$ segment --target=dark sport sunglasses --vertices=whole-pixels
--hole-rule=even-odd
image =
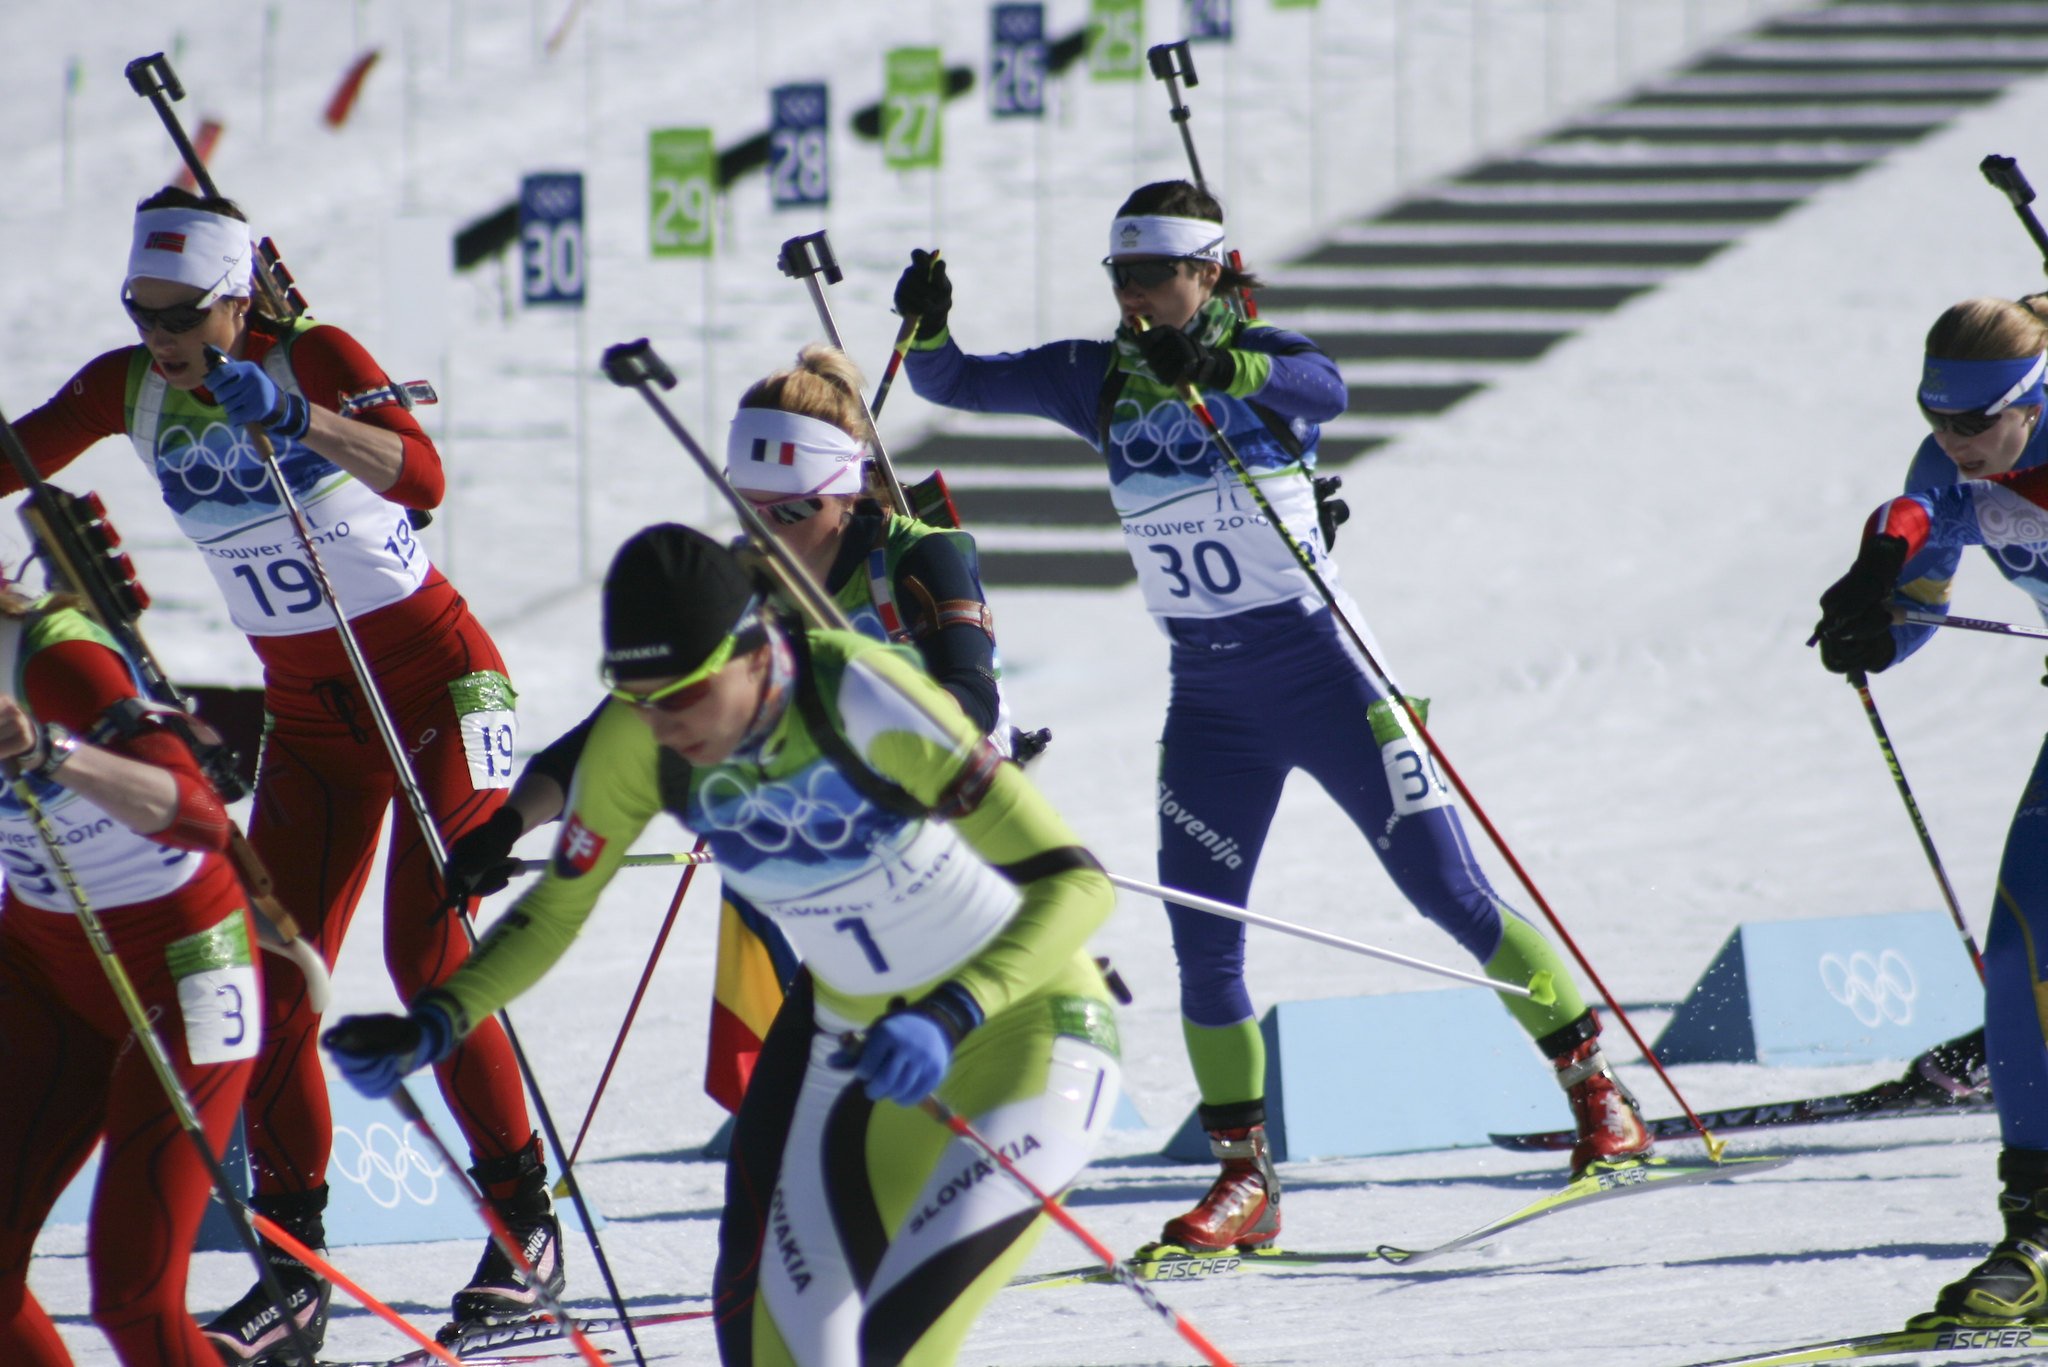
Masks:
[[[146,333],[157,326],[172,334],[182,334],[197,328],[209,317],[214,306],[222,296],[218,288],[195,301],[153,309],[140,306],[125,288],[122,294],[122,304],[137,327]]]
[[[1967,438],[1982,434],[1996,424],[2006,407],[2001,404],[1996,412],[1969,411],[1959,412],[1946,412],[1929,409],[1922,405],[1921,412],[1933,431]]]
[[[1173,258],[1124,262],[1105,260],[1103,264],[1115,289],[1121,289],[1128,285],[1143,289],[1157,288],[1173,278],[1188,258]]]

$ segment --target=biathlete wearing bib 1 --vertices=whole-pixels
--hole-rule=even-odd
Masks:
[[[946,328],[915,341],[905,367],[920,396],[951,408],[1044,416],[1098,447],[1108,465],[1111,493],[1147,606],[1171,642],[1172,685],[1156,793],[1162,882],[1243,906],[1287,773],[1307,770],[1352,818],[1404,895],[1502,981],[1523,984],[1545,971],[1558,986],[1555,1006],[1504,997],[1506,1008],[1554,1059],[1588,1069],[1560,1081],[1610,1080],[1592,1042],[1598,1028],[1549,941],[1494,893],[1468,845],[1451,796],[1388,690],[1353,648],[1287,545],[1271,526],[1190,407],[1149,368],[1140,335],[1123,326],[1113,341],[1067,340],[1012,354],[966,355]],[[1263,1137],[1265,1053],[1244,979],[1243,925],[1169,903],[1187,1044],[1202,1096],[1201,1114],[1225,1173],[1201,1207],[1166,1227],[1168,1241],[1203,1247],[1268,1241],[1278,1233],[1278,1190]],[[1320,424],[1342,412],[1346,393],[1336,367],[1306,336],[1240,317],[1224,296],[1208,294],[1181,329],[1199,355],[1228,355],[1230,381],[1202,396],[1260,489],[1364,634],[1363,618],[1338,586],[1338,567],[1321,539],[1312,476]],[[1179,259],[1196,266],[1215,260],[1221,222],[1120,217],[1111,239],[1134,221],[1141,236],[1206,231],[1210,245]],[[1582,1143],[1576,1166],[1607,1156]],[[1637,1151],[1648,1144],[1638,1125],[1624,1146]],[[1581,1116],[1582,1134],[1603,1128]]]
[[[290,325],[249,316],[246,260],[188,326],[129,304],[147,344],[103,353],[15,427],[38,469],[52,474],[106,435],[126,434],[184,533],[203,555],[228,608],[264,665],[266,730],[249,833],[283,905],[332,964],[371,872],[381,822],[391,813],[384,911],[386,968],[406,996],[446,978],[468,953],[468,935],[455,917],[438,914],[443,893],[415,818],[397,796],[396,777],[300,542],[245,428],[232,421],[200,377],[232,372],[246,385],[261,377],[351,434],[359,428],[395,437],[403,452],[393,483],[380,493],[313,447],[332,438],[272,430],[277,461],[311,527],[316,549],[365,656],[445,842],[489,818],[511,783],[516,699],[497,648],[415,537],[406,510],[436,506],[445,488],[438,453],[381,367],[346,331],[304,319]],[[248,1092],[247,1124],[258,1206],[311,1244],[321,1245],[332,1134],[325,1079],[314,1049],[318,1023],[297,970],[278,965],[270,975],[263,1054]],[[437,1076],[491,1191],[527,1225],[550,1218],[516,1063],[499,1025],[486,1021]],[[206,285],[192,270],[230,250],[251,253],[247,224],[222,212],[190,206],[141,210],[136,220],[128,283]],[[488,1251],[457,1318],[524,1303],[499,1255]],[[240,1361],[260,1361],[267,1349],[242,1333],[269,1310],[258,1288],[208,1327]],[[237,359],[210,373],[191,339],[216,337]],[[316,1280],[288,1259],[280,1269],[306,1287]],[[13,470],[3,470],[0,493],[22,487]],[[176,354],[177,383],[162,368]]]
[[[0,910],[0,1042],[12,1104],[0,1109],[0,1361],[30,1367],[71,1364],[54,1325],[25,1284],[34,1241],[51,1207],[103,1137],[106,1154],[93,1201],[88,1246],[94,1319],[128,1367],[213,1367],[218,1357],[185,1307],[187,1262],[210,1191],[210,1179],[140,1048],[29,814],[10,788],[0,789],[0,858],[7,884]],[[229,818],[185,746],[166,732],[120,725],[118,706],[140,696],[139,684],[112,640],[80,613],[45,603],[35,611],[10,596],[0,604],[0,692],[25,704],[32,725],[68,728],[72,739],[41,740],[42,760],[27,780],[90,907],[103,923],[217,1155],[231,1132],[260,1042],[260,981],[245,898],[228,860]],[[141,835],[66,782],[83,782],[73,742],[168,771],[176,789],[170,825]]]

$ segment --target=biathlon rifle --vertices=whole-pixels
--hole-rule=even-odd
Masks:
[[[1979,168],[1986,180],[2005,195],[2038,249],[2043,253],[2044,271],[2048,271],[2048,234],[2031,206],[2037,195],[2024,176],[2014,158],[1995,154],[1984,157]]]
[[[1170,118],[1178,128],[1196,189],[1209,193],[1194,144],[1190,126],[1192,111],[1182,97],[1181,84],[1191,89],[1200,83],[1192,59],[1189,40],[1183,39],[1172,43],[1155,45],[1147,51],[1148,66],[1152,75],[1163,82],[1168,93]],[[1258,318],[1257,306],[1250,292],[1240,288],[1237,294],[1245,318]],[[1242,254],[1233,247],[1226,255],[1232,271],[1242,274],[1244,270]]]

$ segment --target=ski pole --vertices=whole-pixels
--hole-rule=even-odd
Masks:
[[[1858,669],[1845,676],[1858,695],[1882,755],[1940,889],[1946,905],[1981,982],[1986,976],[1981,952],[1968,926],[1920,809],[1912,793],[1901,764],[1873,698],[1865,672]]]
[[[315,1362],[316,1352],[304,1327],[290,1311],[288,1297],[260,1245],[248,1211],[236,1195],[225,1170],[213,1150],[192,1103],[173,1070],[166,1050],[107,932],[65,856],[56,833],[27,779],[9,762],[4,769],[13,794],[31,820],[58,881],[64,884],[81,928],[179,1125],[198,1151],[218,1197],[226,1208],[240,1244],[256,1265],[259,1283],[290,1334],[293,1345],[306,1363]]]
[[[1384,668],[1314,563],[1314,553],[1295,536],[1272,506],[1193,384],[1179,386],[1181,397],[1198,416],[1208,434],[1268,522],[1284,542],[1365,663],[1378,676],[1444,774],[1535,903],[1702,1138],[1710,1157],[1717,1161],[1726,1144],[1708,1131],[1654,1052],[1593,967],[1430,732],[1415,705]]]
[[[694,851],[629,855],[621,861],[622,867],[673,867],[681,865],[695,865],[714,862],[714,858],[708,851],[701,853]],[[537,872],[547,868],[550,860],[542,858],[516,858],[511,861],[517,872]]]
[[[2035,639],[2048,639],[2048,629],[1990,620],[1948,615],[1918,608],[1895,608],[1893,612],[1894,620],[1900,623],[1950,628]]]
[[[822,274],[825,284],[837,283],[844,277],[823,230],[784,241],[778,260],[783,273],[802,280],[806,285],[828,339],[835,348],[845,349],[819,278]],[[870,437],[870,449],[895,513],[915,517],[914,509],[898,478],[875,423],[875,414],[864,397],[855,392],[854,397],[859,404]]]
[[[1119,1257],[1016,1166],[1008,1156],[975,1130],[971,1124],[934,1097],[927,1097],[919,1107],[956,1135],[975,1145],[1036,1200],[1044,1213],[1084,1244],[1094,1256],[1103,1261],[1116,1280],[1130,1289],[1213,1367],[1235,1367],[1231,1360],[1196,1327],[1158,1297]]]
[[[318,552],[311,527],[280,466],[267,432],[253,422],[245,428],[285,511],[323,599],[333,615],[336,633],[391,764],[398,786],[420,830],[424,846],[438,879],[446,890],[447,848],[425,801],[407,750],[398,734],[369,665]],[[496,1013],[549,1143],[559,1159],[567,1155],[550,1110],[508,1012]],[[596,1224],[565,1161],[564,1178],[593,1250],[593,1256],[620,1317],[628,1314],[596,1231]],[[457,916],[472,949],[477,939],[469,915]],[[215,347],[207,347],[205,354],[210,366],[218,366],[228,358]],[[642,1367],[645,1362],[629,1328],[627,1336]]]
[[[871,420],[878,419],[888,394],[911,346],[923,315],[911,315],[903,319],[893,343],[891,355],[869,407]],[[943,253],[936,248],[931,251],[927,264],[938,261]]]
[[[1555,1002],[1555,989],[1547,974],[1539,973],[1529,985],[1499,982],[1477,974],[1446,967],[1280,919],[1269,917],[1182,890],[1109,873],[1106,878],[1118,887],[1249,925],[1278,931],[1302,939],[1416,969],[1434,975],[1549,1004]]]
[[[321,1256],[281,1226],[261,1213],[251,1210],[249,1214],[257,1229],[263,1236],[340,1288],[365,1308],[415,1342],[423,1352],[454,1367],[463,1367],[462,1361],[448,1348],[427,1335],[342,1272],[335,1264]]]
[[[484,1193],[464,1174],[462,1166],[427,1120],[401,1080],[390,1095],[395,1107],[430,1143],[454,1175],[454,1180],[487,1226],[494,1242],[537,1294],[548,1314],[560,1325],[589,1367],[608,1367],[607,1359],[591,1344],[564,1307],[559,1297],[551,1291],[525,1256],[522,1247]],[[624,1310],[619,1311],[636,1358],[644,1365],[645,1360]]]
[[[565,1161],[565,1174],[575,1163],[655,969],[698,867],[709,860],[708,841],[700,836],[696,849],[685,858],[687,865],[658,934],[595,1090],[575,1142]],[[566,1188],[558,1180],[558,1195],[566,1195]]]
[[[1200,83],[1192,59],[1189,40],[1183,39],[1172,43],[1156,45],[1149,49],[1147,55],[1149,69],[1154,77],[1164,82],[1170,101],[1169,115],[1179,131],[1196,188],[1205,194],[1209,193],[1191,135],[1192,108],[1183,101],[1180,89],[1181,80],[1191,89]],[[1258,309],[1250,292],[1240,287],[1238,297],[1247,318],[1258,318]],[[1243,273],[1242,253],[1233,248],[1226,253],[1231,270]]]
[[[1980,163],[1979,169],[1989,183],[2006,195],[2022,224],[2043,256],[2044,270],[2048,270],[2048,233],[2030,206],[2037,195],[2024,176],[2014,158],[1994,154],[1985,157]]]

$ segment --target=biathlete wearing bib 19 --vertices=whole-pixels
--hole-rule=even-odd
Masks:
[[[243,282],[185,326],[136,314],[148,345],[121,347],[92,360],[48,402],[19,420],[15,430],[43,474],[55,473],[101,438],[125,433],[183,532],[204,556],[230,611],[264,665],[266,729],[249,833],[285,907],[332,964],[371,872],[381,824],[390,812],[382,955],[398,991],[409,996],[447,977],[467,954],[468,939],[456,917],[438,914],[443,892],[413,814],[397,797],[396,775],[335,629],[334,618],[252,440],[184,361],[173,385],[152,353],[210,335]],[[310,525],[315,545],[446,842],[490,817],[511,781],[516,697],[496,646],[414,535],[406,510],[436,506],[445,488],[438,454],[383,369],[346,331],[303,319],[291,326],[243,313],[231,363],[346,424],[395,437],[403,453],[393,482],[380,493],[297,436],[270,432],[278,462]],[[258,1205],[309,1243],[320,1245],[333,1133],[324,1074],[314,1051],[317,1023],[298,971],[279,964],[270,975],[263,1053],[248,1093],[247,1124]],[[437,1075],[495,1199],[535,1188],[538,1145],[526,1115],[518,1070],[501,1028],[487,1021]],[[247,243],[247,225],[217,212],[177,207],[139,212],[130,283],[176,284],[202,239]],[[268,1307],[256,1291],[210,1326],[245,1361],[267,1352],[241,1336]],[[0,494],[22,487],[13,470],[3,470]],[[310,1286],[312,1276],[292,1261],[284,1272]]]
[[[140,1048],[26,809],[9,788],[0,790],[0,860],[7,885],[0,911],[0,1042],[11,1104],[0,1109],[0,1360],[23,1367],[56,1367],[73,1361],[25,1282],[34,1241],[50,1209],[103,1136],[107,1153],[94,1197],[88,1246],[94,1319],[129,1367],[212,1367],[218,1358],[185,1307],[186,1265],[210,1191],[209,1177]],[[34,721],[66,727],[79,741],[169,772],[177,790],[171,823],[149,835],[138,834],[64,781],[86,766],[56,753],[26,780],[55,831],[67,864],[104,925],[217,1155],[231,1132],[260,1042],[260,983],[246,901],[223,852],[231,830],[225,811],[182,742],[153,728],[126,735],[113,710],[140,695],[138,683],[113,641],[75,610],[42,608],[22,617],[10,605],[0,620],[0,692],[21,701]]]
[[[1098,447],[1107,463],[1112,495],[1147,606],[1171,642],[1172,687],[1158,773],[1159,878],[1168,885],[1243,906],[1287,774],[1298,767],[1314,776],[1358,826],[1403,894],[1502,981],[1524,984],[1541,970],[1559,986],[1554,1007],[1506,997],[1505,1006],[1552,1057],[1593,1052],[1597,1027],[1549,941],[1494,893],[1468,846],[1452,798],[1389,692],[1351,646],[1303,570],[1182,398],[1152,374],[1132,332],[1120,328],[1116,341],[1067,340],[1008,355],[967,356],[947,331],[915,342],[905,367],[920,396],[952,408],[1045,416]],[[1243,925],[1169,903],[1187,1044],[1202,1096],[1201,1114],[1225,1174],[1202,1207],[1166,1229],[1171,1241],[1204,1246],[1262,1242],[1278,1234],[1278,1185],[1264,1148],[1264,1051],[1244,977]],[[1183,329],[1202,347],[1227,352],[1234,374],[1226,390],[1202,396],[1259,487],[1363,633],[1363,618],[1338,587],[1338,569],[1322,539],[1311,478],[1320,424],[1342,412],[1346,394],[1336,366],[1303,335],[1240,318],[1223,297],[1208,297]]]
[[[1045,1190],[1072,1181],[1112,1114],[1119,1076],[1113,1019],[1102,977],[1083,945],[1112,909],[1109,886],[1070,831],[1014,765],[1001,762],[906,653],[849,633],[774,630],[770,698],[742,747],[725,761],[696,769],[657,743],[630,706],[613,700],[598,715],[574,777],[562,835],[546,876],[485,937],[475,957],[435,995],[477,1020],[531,984],[567,947],[646,822],[665,809],[710,841],[722,878],[787,932],[806,965],[772,1029],[737,1121],[732,1150],[755,1160],[730,1169],[716,1292],[725,1362],[839,1364],[951,1361],[977,1310],[1028,1252],[1041,1222],[1037,1204],[924,1113],[867,1097],[854,1074],[827,1064],[846,1033],[949,982],[970,992],[986,1018],[960,1042],[936,1095],[1004,1149]]]

